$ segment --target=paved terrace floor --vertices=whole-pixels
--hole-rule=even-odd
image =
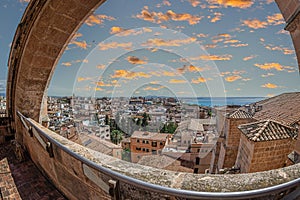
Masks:
[[[9,142],[0,145],[0,200],[17,200],[21,199],[26,200],[65,200],[66,198],[45,178],[33,163],[27,156],[24,162],[18,162],[14,154],[13,150],[14,146]]]

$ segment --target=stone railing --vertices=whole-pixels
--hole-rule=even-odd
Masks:
[[[23,125],[23,145],[26,151],[30,154],[31,158],[37,166],[49,179],[67,198],[74,199],[181,199],[286,199],[294,199],[300,195],[300,164],[280,169],[256,173],[246,174],[217,175],[181,173],[153,168],[123,161],[81,146],[66,139],[42,126],[33,120],[25,117],[20,113],[18,113]]]

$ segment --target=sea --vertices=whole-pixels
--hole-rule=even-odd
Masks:
[[[260,101],[266,99],[266,97],[197,97],[199,98],[193,97],[185,97],[179,99],[184,103],[193,105],[206,106],[212,107],[230,105],[239,105],[241,106],[246,105]]]

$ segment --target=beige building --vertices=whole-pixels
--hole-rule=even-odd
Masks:
[[[263,120],[261,121],[240,125],[239,128],[242,132],[240,142],[237,159],[236,162],[235,167],[240,169],[240,173],[246,173],[263,171],[280,168],[287,166],[289,162],[288,155],[292,152],[294,148],[297,135],[297,131],[291,127],[282,124],[273,120]]]

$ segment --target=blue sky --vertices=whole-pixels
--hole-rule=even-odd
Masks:
[[[76,34],[66,49],[57,66],[48,90],[48,95],[75,95],[118,96],[148,95],[203,96],[271,96],[286,92],[300,91],[300,84],[299,73],[295,54],[289,34],[283,30],[285,24],[276,4],[270,0],[186,0],[174,1],[124,0],[112,1],[108,0],[89,17]],[[14,0],[2,0],[0,4],[1,26],[0,39],[2,60],[1,58],[0,92],[5,86],[9,48],[15,30],[27,3]]]

